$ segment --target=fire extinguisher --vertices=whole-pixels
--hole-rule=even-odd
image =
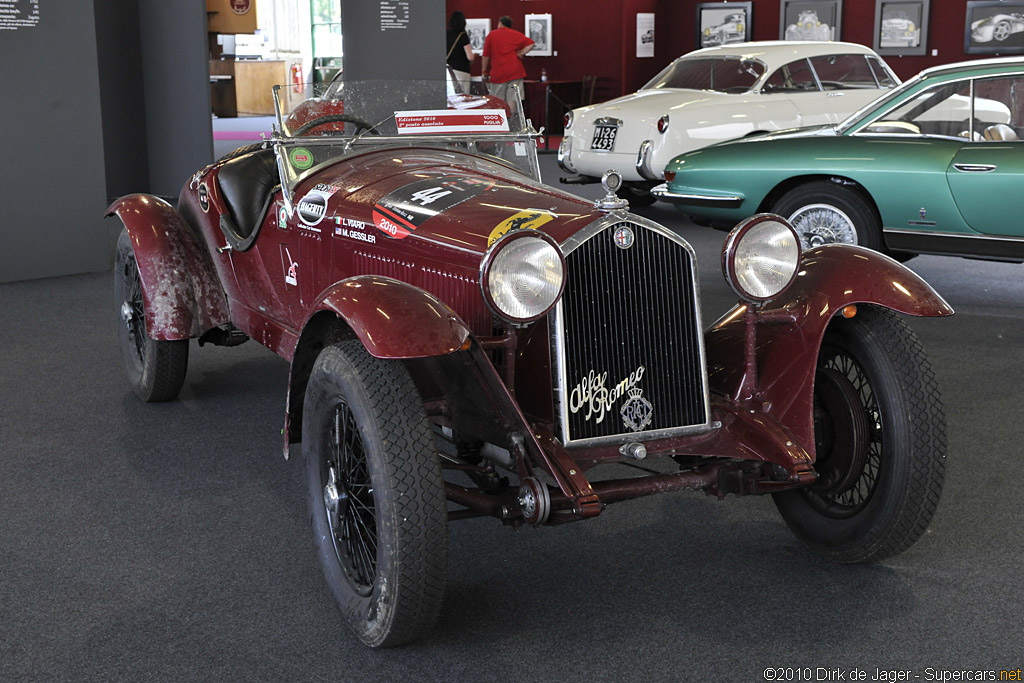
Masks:
[[[304,91],[304,83],[302,67],[300,63],[293,63],[291,67],[291,75],[293,82],[293,89],[295,93],[300,94]]]

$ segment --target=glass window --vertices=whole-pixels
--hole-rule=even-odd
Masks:
[[[905,135],[936,135],[954,137],[970,137],[970,81],[962,81],[938,85],[921,92],[905,101],[880,117],[863,130],[868,133],[900,134]]]
[[[840,55],[824,55],[811,58],[811,63],[824,90],[835,90],[877,88],[875,77],[864,55],[850,54]]]
[[[897,82],[893,75],[877,58],[868,56],[868,61],[875,77],[880,87],[889,88],[897,86]]]
[[[1020,124],[1024,121],[1024,78],[1017,76],[976,80],[974,84],[974,132],[979,134],[981,139],[1002,141],[1019,140],[1024,131]]]
[[[818,87],[813,73],[806,59],[800,59],[783,66],[774,72],[767,80],[762,90],[765,93],[818,91]]]
[[[311,17],[313,58],[342,57],[341,6],[341,0],[311,0]]]
[[[762,62],[737,58],[702,58],[679,60],[670,65],[647,84],[642,89],[669,88],[680,88],[700,90],[712,90],[729,93],[742,93],[747,91],[754,85],[764,72],[765,67]]]

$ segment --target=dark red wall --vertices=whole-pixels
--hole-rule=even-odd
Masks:
[[[557,57],[528,57],[524,59],[529,78],[538,78],[543,67],[551,79],[577,80],[587,75],[599,76],[594,100],[602,101],[637,89],[674,58],[696,48],[696,1],[682,0],[446,0],[448,14],[459,9],[469,18],[490,17],[494,29],[500,16],[507,14],[513,19],[514,29],[523,30],[525,13],[552,13],[552,35]],[[913,57],[886,56],[886,60],[901,78],[905,79],[930,66],[977,58],[963,53],[966,6],[964,0],[931,0],[927,56]],[[873,46],[875,0],[844,0],[841,40]],[[779,38],[780,0],[753,0],[753,40],[771,40]],[[636,13],[655,12],[655,57],[640,59],[635,56]],[[479,74],[478,58],[474,63],[474,74]],[[939,51],[937,56],[930,56],[933,49]]]

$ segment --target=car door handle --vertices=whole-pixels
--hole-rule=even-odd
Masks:
[[[826,93],[826,98],[840,97],[844,95],[844,93],[840,91],[831,91]]]
[[[995,171],[998,166],[990,164],[980,164],[958,163],[954,163],[953,166],[958,170],[964,172],[981,173]]]

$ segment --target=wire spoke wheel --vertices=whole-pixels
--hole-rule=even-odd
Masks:
[[[866,193],[857,191],[849,186],[827,181],[811,181],[794,187],[784,194],[772,207],[771,211],[786,218],[793,226],[799,236],[804,250],[831,243],[854,244],[877,250],[884,251],[879,217]]]
[[[302,445],[306,466],[308,509],[321,569],[344,619],[364,643],[373,647],[387,647],[409,642],[425,635],[435,622],[441,606],[447,569],[447,513],[443,482],[433,436],[415,386],[401,361],[386,361],[370,356],[357,340],[324,347],[312,367],[303,402]]]
[[[836,318],[829,324],[819,352],[815,379],[813,409],[816,481],[804,488],[775,494],[774,500],[788,526],[801,541],[822,555],[841,562],[869,562],[896,555],[917,541],[927,528],[940,499],[944,479],[946,447],[945,418],[933,371],[914,332],[892,311],[861,304],[854,318]]]
[[[142,278],[132,243],[127,231],[123,230],[118,240],[114,270],[115,303],[118,321],[118,340],[125,372],[130,384],[137,395],[143,400],[149,402],[165,401],[175,398],[181,389],[187,371],[188,351],[188,340],[154,340],[147,334],[145,297]]]
[[[857,244],[857,232],[853,222],[845,213],[836,207],[825,204],[812,204],[802,207],[788,218],[799,236],[804,250],[810,249],[825,244],[834,243]]]
[[[836,518],[851,517],[864,508],[874,492],[880,473],[883,449],[883,431],[880,411],[867,375],[854,358],[837,349],[824,349],[816,380],[815,423],[818,481],[804,492],[810,505],[822,514]]]
[[[372,486],[362,443],[352,413],[340,396],[333,412],[328,439],[330,450],[322,465],[322,475],[326,481],[324,493],[324,504],[337,557],[354,590],[363,595],[369,594],[376,577],[377,563],[377,538],[376,517]]]

